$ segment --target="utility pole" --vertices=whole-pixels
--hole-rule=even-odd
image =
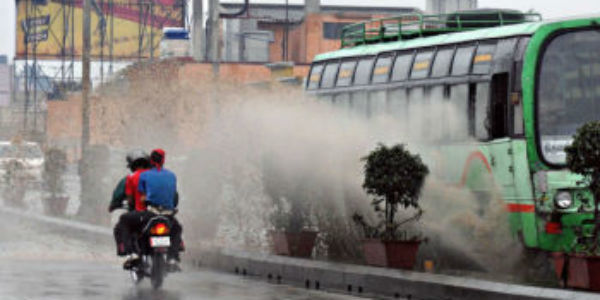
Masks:
[[[288,53],[289,45],[288,47],[289,39],[289,0],[285,0],[285,28],[283,42],[284,47],[283,48],[283,61],[288,61]]]
[[[83,18],[82,39],[83,43],[82,54],[82,110],[81,152],[81,156],[79,164],[79,171],[81,187],[81,194],[80,198],[81,204],[79,208],[78,215],[85,218],[88,218],[93,215],[94,205],[90,196],[90,177],[91,173],[90,168],[89,148],[90,136],[89,120],[90,116],[89,98],[90,94],[90,63],[91,41],[91,32],[90,28],[91,22],[91,0],[84,0],[83,7]]]
[[[192,41],[193,45],[192,46],[193,56],[196,61],[203,61],[206,59],[205,54],[205,46],[206,48],[205,39],[204,23],[203,6],[203,0],[193,0],[193,28],[192,30],[193,34]]]
[[[220,21],[219,23],[220,13],[219,0],[209,0],[209,26],[209,40],[210,38],[209,47],[209,60],[212,64],[213,70],[213,75],[216,79],[219,74],[219,69],[220,55],[219,51],[220,35]]]
[[[88,148],[90,140],[89,124],[90,120],[89,96],[91,87],[90,84],[90,63],[91,41],[91,0],[84,0],[83,13],[83,22],[82,39],[83,43],[82,58],[82,124],[81,145],[82,161],[85,157],[87,148]]]

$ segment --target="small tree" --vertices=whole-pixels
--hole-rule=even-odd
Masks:
[[[427,166],[423,163],[419,155],[413,155],[401,144],[390,147],[381,144],[373,151],[361,160],[365,161],[364,171],[365,175],[363,188],[368,194],[373,196],[372,205],[382,220],[377,226],[370,226],[361,215],[355,214],[353,218],[356,223],[362,226],[368,238],[381,238],[387,240],[395,240],[402,239],[400,228],[404,224],[417,219],[423,214],[418,202],[426,177],[429,173]],[[405,209],[414,208],[418,211],[411,217],[402,221],[396,221],[396,215],[400,207]],[[383,202],[384,208],[380,207]]]
[[[587,123],[578,129],[574,137],[573,143],[565,149],[567,156],[567,167],[573,172],[583,175],[585,178],[583,183],[588,185],[594,197],[594,213],[595,227],[593,233],[593,237],[590,241],[594,244],[589,248],[591,252],[595,251],[597,247],[597,239],[600,227],[598,221],[599,215],[598,204],[600,197],[600,122],[596,121]]]
[[[65,190],[63,177],[66,171],[67,163],[66,153],[60,149],[52,148],[47,150],[45,156],[45,160],[43,173],[43,177],[45,190],[49,193],[49,198],[45,200],[50,202],[47,204],[52,214],[56,214],[59,215],[64,213],[57,204],[60,198],[64,196],[63,194]]]
[[[59,195],[64,192],[64,187],[63,176],[66,170],[67,165],[67,161],[66,154],[61,149],[52,148],[46,151],[45,163],[44,166],[43,179],[45,183],[46,190],[50,193],[51,199],[54,200]]]

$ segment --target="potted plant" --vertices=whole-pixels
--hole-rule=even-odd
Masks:
[[[293,172],[266,162],[264,172],[264,186],[265,192],[273,201],[273,208],[271,212],[270,219],[272,225],[274,229],[269,232],[271,237],[274,254],[281,255],[306,258],[311,257],[318,232],[311,228],[311,208],[310,197],[306,191],[310,191],[309,183],[310,179],[296,175],[303,172]]]
[[[555,265],[557,274],[562,280],[562,284],[565,286],[595,290],[600,290],[600,250],[598,246],[599,241],[600,223],[594,220],[599,220],[600,214],[598,207],[600,198],[600,148],[600,122],[596,121],[585,124],[577,130],[571,145],[565,148],[567,166],[569,170],[575,173],[583,175],[584,179],[579,184],[584,186],[587,185],[593,195],[594,203],[594,218],[591,223],[594,227],[590,234],[585,232],[580,233],[578,238],[581,243],[570,253],[554,253]]]
[[[47,214],[61,216],[65,214],[69,198],[64,192],[64,183],[63,176],[66,170],[67,164],[66,153],[60,149],[52,148],[46,151],[43,173],[42,178],[43,176],[45,190],[47,194],[44,198],[43,205],[44,209]]]
[[[3,192],[4,192],[5,203],[9,206],[17,208],[25,208],[26,206],[24,199],[27,188],[27,177],[25,173],[25,168],[22,162],[15,159],[11,159],[2,165],[5,171],[3,178],[4,186]]]
[[[365,158],[363,189],[373,198],[371,203],[380,221],[374,226],[358,213],[353,216],[354,221],[364,229],[365,238],[363,248],[366,264],[378,266],[407,269],[412,269],[415,263],[417,251],[422,239],[415,235],[411,235],[406,228],[408,224],[419,219],[423,212],[418,203],[421,191],[429,171],[427,167],[422,161],[419,155],[413,155],[401,144],[390,147],[381,144]],[[401,220],[398,215],[400,207],[408,212],[412,211],[412,215]]]

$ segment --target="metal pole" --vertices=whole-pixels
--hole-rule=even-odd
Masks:
[[[67,11],[66,0],[62,0],[62,4],[63,22],[62,34],[63,34],[62,38],[61,55],[61,81],[62,85],[61,88],[61,92],[65,85],[65,67],[66,49],[67,45],[68,25],[68,18]]]
[[[289,39],[289,0],[286,0],[285,7],[285,24],[284,39],[283,44],[284,42],[283,55],[283,59],[284,61],[288,61],[288,51],[289,45],[288,47]]]
[[[138,61],[141,61],[142,55],[142,50],[144,37],[143,30],[144,23],[143,18],[143,4],[142,2],[138,2],[139,15],[138,32]]]
[[[114,4],[113,0],[109,0],[110,10],[110,39],[109,58],[110,62],[109,71],[109,75],[112,75],[114,70],[113,69],[113,62],[114,56],[113,58],[114,50]]]
[[[37,115],[38,111],[37,94],[38,66],[37,62],[37,50],[38,42],[36,38],[33,45],[33,107],[33,113],[34,113],[33,117],[34,121],[32,131],[33,132],[37,131]],[[34,20],[37,20],[38,10],[37,6],[33,7],[34,16]],[[37,22],[34,22],[34,31],[33,29],[34,34],[37,34]]]
[[[90,117],[89,96],[91,88],[90,75],[90,63],[91,41],[91,32],[90,28],[91,24],[91,0],[84,0],[83,15],[83,23],[82,38],[83,42],[82,57],[82,134],[81,141],[82,159],[85,159],[86,151],[89,145],[90,137],[89,127]]]
[[[209,59],[212,63],[213,75],[216,79],[218,77],[220,69],[220,57],[219,48],[220,38],[219,5],[219,0],[209,0],[210,2],[209,12],[210,30],[209,55]]]
[[[27,115],[29,103],[29,75],[28,64],[29,54],[28,56],[29,48],[29,40],[31,31],[29,27],[29,14],[30,0],[25,0],[25,20],[26,27],[25,25],[24,40],[25,47],[24,60],[24,93],[25,99],[24,103],[23,124],[23,129],[26,130],[28,126],[28,119]]]
[[[150,60],[154,60],[154,2],[151,2],[147,5],[149,5],[150,13]]]
[[[70,25],[71,31],[70,36],[71,34],[71,50],[70,48],[71,56],[70,71],[71,83],[75,83],[75,3],[71,0],[70,7],[70,12],[71,20]]]
[[[205,61],[205,46],[206,40],[204,29],[203,3],[203,0],[194,0],[193,5],[193,27],[192,31],[193,35],[193,45],[192,49],[193,53],[193,56],[196,61]]]
[[[101,12],[100,16],[98,16],[100,21],[99,22],[103,22],[102,20],[104,20],[103,24],[101,23],[100,32],[100,83],[104,85],[104,49],[105,45],[106,29],[106,22],[104,16],[104,0],[100,0],[100,12]]]

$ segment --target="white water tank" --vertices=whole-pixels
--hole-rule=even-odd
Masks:
[[[160,58],[179,57],[189,57],[191,53],[190,49],[191,47],[189,35],[189,31],[184,28],[174,27],[164,27],[163,30],[163,34],[160,45]]]

